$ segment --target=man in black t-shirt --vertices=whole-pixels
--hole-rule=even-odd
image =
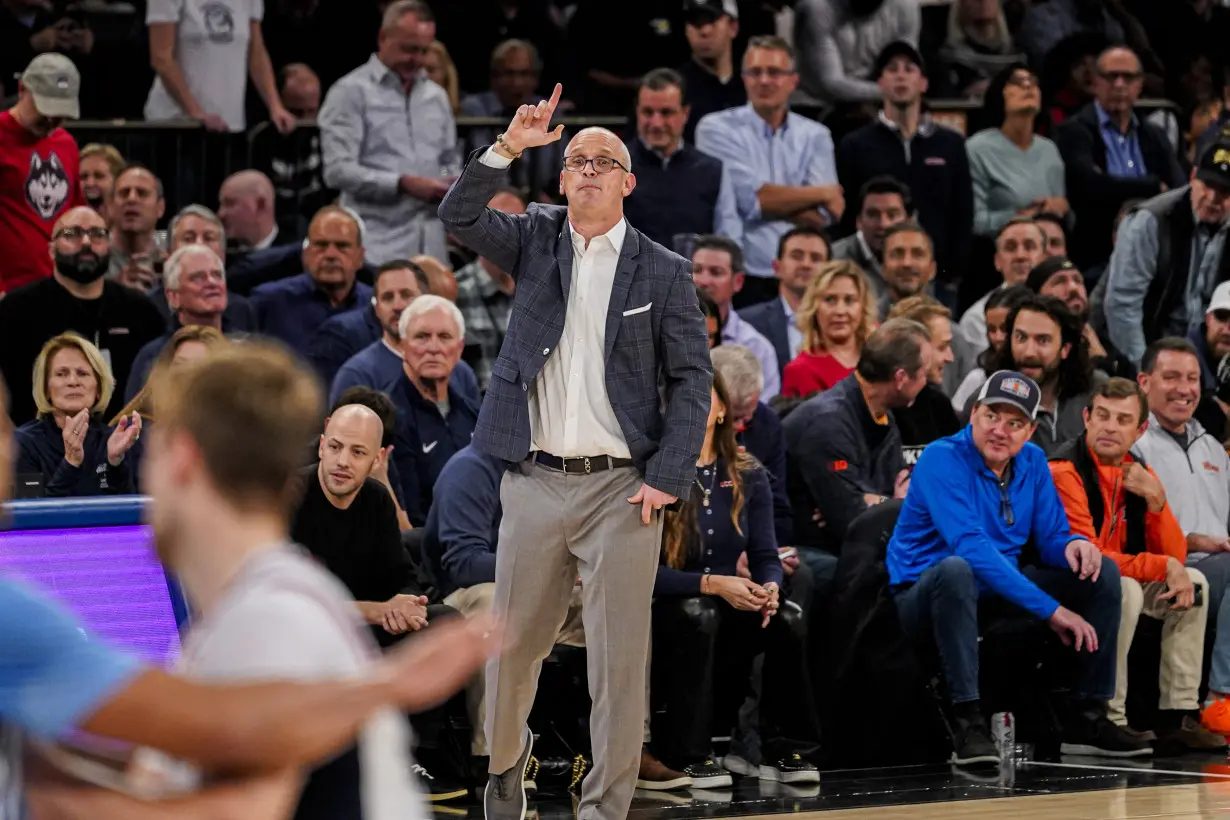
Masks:
[[[384,427],[377,413],[359,404],[340,407],[327,421],[319,446],[319,463],[305,471],[304,495],[292,522],[292,538],[305,547],[349,588],[365,621],[376,629],[377,640],[384,646],[392,642],[390,638],[420,629],[427,624],[427,601],[413,586],[412,566],[402,542],[394,503],[388,491],[371,475],[378,460],[386,457],[381,447]]]
[[[384,430],[380,416],[364,405],[341,406],[328,418],[319,445],[319,463],[304,470],[305,492],[292,521],[291,538],[306,548],[349,589],[364,620],[371,625],[377,641],[385,648],[453,610],[446,607],[430,607],[415,585],[412,564],[402,543],[395,504],[388,490],[371,475],[379,460],[388,458],[381,446]],[[446,777],[437,752],[439,734],[450,721],[443,706],[417,716],[412,720],[419,743],[415,756],[431,773],[419,772],[432,800],[447,800],[464,796],[467,790]]]
[[[144,294],[105,278],[111,253],[111,239],[105,219],[88,207],[78,207],[65,212],[53,227],[50,251],[54,266],[52,277],[15,289],[0,301],[0,374],[8,385],[11,398],[10,415],[17,425],[33,419],[36,413],[32,390],[32,366],[43,344],[64,331],[74,331],[99,347],[116,380],[113,399],[103,415],[109,419],[123,407],[126,384],[134,359],[143,345],[164,333],[167,324],[155,306]]]

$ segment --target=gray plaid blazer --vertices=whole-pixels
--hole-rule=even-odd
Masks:
[[[688,497],[705,432],[711,396],[712,372],[705,321],[699,309],[689,261],[655,243],[629,225],[622,248],[607,313],[605,346],[606,382],[609,398],[632,456],[650,486],[681,498]],[[531,442],[528,391],[561,338],[573,266],[573,251],[564,207],[531,204],[524,215],[509,215],[485,207],[505,178],[502,171],[480,163],[485,148],[473,153],[464,171],[441,202],[438,215],[448,230],[472,249],[512,274],[517,284],[509,325],[482,407],[472,443],[484,452],[513,463],[527,458]]]

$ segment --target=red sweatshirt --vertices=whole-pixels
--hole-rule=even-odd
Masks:
[[[53,263],[48,253],[52,227],[60,215],[67,209],[84,203],[79,184],[79,152],[74,138],[61,127],[42,139],[28,131],[6,111],[0,113],[0,293],[51,275]]]

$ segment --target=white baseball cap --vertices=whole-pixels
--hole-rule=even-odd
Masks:
[[[1213,293],[1209,304],[1206,310],[1206,314],[1221,310],[1230,309],[1230,281],[1226,281],[1217,286]]]

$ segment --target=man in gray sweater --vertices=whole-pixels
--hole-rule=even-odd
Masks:
[[[1202,322],[1215,285],[1230,278],[1230,257],[1224,253],[1230,203],[1230,142],[1218,142],[1206,149],[1192,173],[1190,185],[1164,193],[1144,203],[1122,221],[1107,272],[1105,311],[1110,340],[1132,363],[1139,363],[1148,344],[1166,336],[1184,337]]]

